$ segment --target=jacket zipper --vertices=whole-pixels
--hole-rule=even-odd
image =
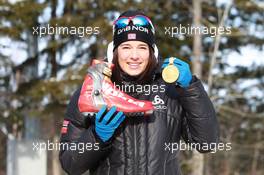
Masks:
[[[136,125],[134,125],[133,128],[134,142],[134,157],[133,155],[134,159],[134,163],[133,170],[134,168],[133,172],[136,172],[133,174],[137,175],[137,162],[138,164],[137,159],[137,142],[136,138],[137,140],[136,133]]]

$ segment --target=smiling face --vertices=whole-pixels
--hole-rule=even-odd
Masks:
[[[148,64],[150,55],[149,48],[148,44],[145,43],[140,41],[126,41],[128,42],[124,42],[118,46],[118,62],[122,70],[131,76],[136,76],[141,74],[146,68]]]

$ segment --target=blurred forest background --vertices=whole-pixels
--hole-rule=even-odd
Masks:
[[[105,57],[107,45],[112,39],[112,24],[115,18],[122,12],[129,9],[143,9],[152,20],[156,29],[157,44],[162,58],[174,56],[187,60],[191,64],[194,74],[201,78],[216,109],[221,130],[221,141],[225,143],[232,142],[232,151],[220,151],[214,154],[201,155],[194,152],[182,152],[181,166],[185,175],[264,175],[264,169],[264,85],[264,64],[263,57],[254,57],[254,54],[246,58],[238,55],[243,55],[245,49],[264,54],[264,0],[236,0],[232,1],[202,0],[168,0],[164,1],[120,0],[110,1],[96,0],[0,0],[0,140],[0,175],[6,175],[6,156],[7,152],[6,145],[7,139],[27,139],[58,140],[65,110],[70,97],[76,88],[81,85],[88,64],[91,58]],[[207,35],[186,35],[176,34],[172,36],[165,33],[165,27],[176,27],[181,24],[213,27],[226,26],[231,27],[231,34],[218,35],[214,37]],[[48,26],[84,26],[99,27],[99,34],[92,34],[81,37],[77,35],[46,35],[41,37],[33,33],[33,27]],[[48,151],[48,175],[63,174],[58,163],[57,152]],[[250,64],[240,65],[230,65],[230,59],[234,62],[240,63],[245,61],[238,59],[248,59]]]

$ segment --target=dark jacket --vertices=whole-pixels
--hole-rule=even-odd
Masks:
[[[65,120],[70,121],[67,127],[67,133],[61,135],[61,143],[87,143],[92,146],[92,150],[81,151],[60,149],[60,161],[63,168],[68,174],[77,175],[81,174],[90,169],[90,174],[101,175],[180,175],[177,145],[182,137],[186,143],[194,143],[205,144],[216,143],[218,140],[218,125],[214,108],[201,83],[195,76],[191,84],[186,90],[176,86],[166,86],[166,92],[153,92],[149,95],[142,93],[130,94],[138,99],[153,101],[157,95],[164,103],[160,102],[160,108],[155,111],[151,116],[143,117],[127,117],[126,119],[118,129],[112,139],[108,142],[104,143],[96,136],[92,119],[81,114],[78,110],[78,98],[80,93],[80,89],[76,91],[71,99],[66,112]],[[165,85],[161,78],[157,78],[152,85]],[[201,147],[197,151],[204,152],[209,152]]]

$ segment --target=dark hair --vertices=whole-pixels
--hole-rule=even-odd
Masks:
[[[150,46],[149,49],[149,60],[145,70],[139,75],[134,77],[127,74],[122,70],[118,62],[118,49],[115,49],[113,53],[113,61],[114,67],[112,73],[112,78],[111,76],[112,81],[116,83],[117,84],[122,84],[123,80],[124,81],[124,76],[126,76],[125,78],[130,79],[126,77],[128,77],[136,83],[139,84],[146,84],[150,83],[153,79],[153,78],[155,71],[156,68],[158,64],[157,60],[155,57],[153,49]]]

